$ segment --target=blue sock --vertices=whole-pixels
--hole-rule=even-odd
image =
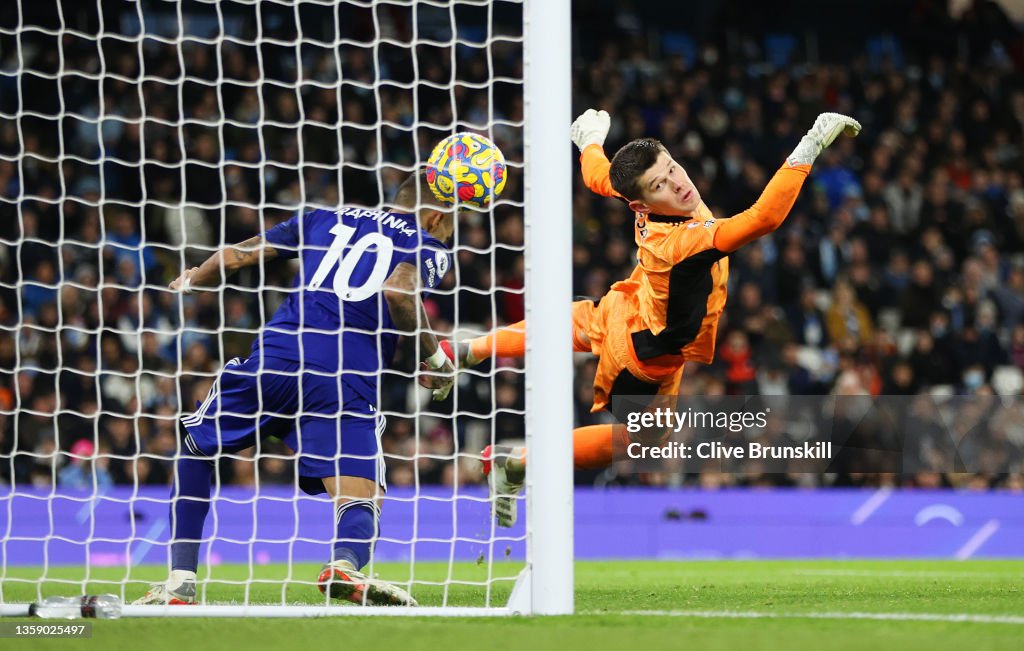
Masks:
[[[211,479],[213,465],[211,461],[188,457],[181,457],[176,464],[176,480],[171,493],[172,502],[171,513],[171,561],[173,570],[185,570],[196,572],[198,567],[199,551],[204,523],[210,509]]]
[[[369,562],[373,544],[379,532],[380,512],[373,499],[360,499],[347,502],[337,507],[335,516],[336,522],[336,534],[333,555],[333,561],[345,560],[352,564],[356,569],[360,569]]]

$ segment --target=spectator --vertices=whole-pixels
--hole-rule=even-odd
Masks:
[[[113,486],[113,480],[106,467],[110,457],[103,457],[95,458],[95,447],[92,442],[85,439],[80,439],[73,444],[70,451],[71,460],[58,472],[58,485],[62,487],[83,490],[90,490],[103,491]]]
[[[911,167],[904,167],[895,181],[886,188],[884,195],[894,231],[898,233],[909,233],[916,229],[919,223],[924,201],[923,191],[916,179],[916,175]]]
[[[901,322],[904,327],[918,328],[927,326],[932,315],[940,306],[940,296],[934,282],[934,272],[930,263],[925,260],[918,260],[912,266],[910,284],[901,295],[898,304],[902,318]]]
[[[56,302],[58,293],[57,285],[58,279],[52,262],[46,259],[37,261],[33,272],[22,287],[21,296],[21,303],[26,317],[36,316],[45,305],[51,305]]]
[[[724,375],[728,384],[727,389],[731,395],[743,395],[756,391],[755,381],[757,376],[757,369],[746,333],[741,330],[733,330],[726,338],[725,346],[719,351],[718,356],[726,366]]]
[[[1010,362],[1024,371],[1024,324],[1018,324],[1013,329],[1010,344]]]
[[[825,315],[825,324],[829,337],[834,341],[841,341],[851,338],[859,345],[872,340],[874,328],[870,314],[866,307],[858,299],[853,287],[845,280],[841,280],[833,287],[832,303]]]
[[[947,351],[941,347],[937,348],[931,332],[927,330],[920,330],[915,333],[915,345],[909,359],[909,363],[915,377],[925,379],[928,385],[939,385],[951,383],[954,379],[954,367]]]
[[[805,286],[801,292],[799,304],[786,311],[791,330],[799,344],[816,348],[824,348],[829,342],[829,335],[825,325],[825,315],[817,306],[817,294],[813,287]]]
[[[1018,324],[1024,322],[1024,267],[1017,266],[1010,270],[1005,284],[1001,283],[989,290],[999,309],[1000,317],[1000,326],[1005,329],[1013,329]]]
[[[96,431],[97,461],[116,483],[164,483],[175,442],[174,420],[204,398],[221,360],[248,350],[253,331],[280,302],[293,274],[286,260],[232,279],[239,289],[179,297],[162,289],[181,267],[206,256],[206,247],[239,241],[267,229],[304,204],[383,203],[396,178],[448,131],[488,123],[511,165],[503,202],[491,214],[466,216],[458,225],[457,278],[427,302],[435,328],[479,331],[518,320],[523,316],[522,85],[511,81],[482,86],[488,74],[513,81],[522,75],[522,47],[514,38],[492,42],[488,49],[433,47],[436,26],[422,25],[419,78],[431,84],[404,91],[412,76],[407,49],[384,48],[371,57],[362,47],[302,48],[301,58],[265,56],[232,42],[218,47],[190,38],[180,53],[175,42],[151,41],[140,51],[130,44],[104,58],[122,81],[100,84],[93,75],[67,75],[61,86],[67,111],[97,119],[70,123],[59,143],[44,131],[0,125],[0,194],[0,326],[0,403],[30,409],[18,419],[0,414],[0,478],[49,486],[63,475],[30,455],[58,450],[58,431]],[[631,137],[659,136],[688,171],[717,218],[748,208],[816,111],[841,110],[862,119],[864,133],[827,150],[784,225],[771,238],[731,256],[731,288],[715,366],[685,378],[684,388],[697,392],[769,390],[797,394],[832,393],[842,381],[865,391],[906,394],[944,385],[982,393],[994,368],[1008,362],[1024,369],[1024,230],[1024,99],[1012,27],[987,33],[975,10],[944,20],[967,36],[967,66],[944,46],[872,64],[864,52],[839,52],[839,40],[860,48],[875,25],[849,25],[849,39],[818,39],[817,57],[772,73],[742,26],[730,43],[698,43],[698,52],[717,52],[684,62],[635,48],[627,60],[596,36],[609,24],[637,24],[646,3],[616,3],[606,11],[577,12],[574,43],[580,50],[573,91],[577,109],[604,107],[614,118],[606,147],[610,154]],[[502,371],[496,377],[466,375],[453,423],[393,418],[383,447],[411,458],[427,449],[439,459],[392,460],[389,479],[396,484],[465,481],[472,473],[447,459],[470,419],[502,440],[522,437],[523,375]],[[576,184],[574,202],[574,291],[599,297],[630,272],[634,256],[632,217],[619,201],[596,197]],[[267,457],[223,465],[227,481],[292,481],[290,461]],[[0,47],[0,65],[46,73],[53,53],[30,29],[21,49]],[[385,381],[387,411],[407,414],[419,406],[408,377],[396,373]],[[95,42],[82,38],[59,43],[68,70],[99,70]],[[587,422],[594,363],[580,356],[573,409],[580,423]],[[0,96],[4,112],[53,115],[45,93],[28,93],[16,107],[9,92]],[[281,38],[284,28],[226,10],[243,31]],[[398,39],[412,36],[398,9],[378,14],[382,30]],[[924,473],[873,482],[948,485],[946,475]],[[892,307],[911,345],[900,354],[887,330]],[[686,480],[709,487],[738,482],[735,477],[711,472]],[[1000,480],[994,471],[967,484],[1022,485],[1018,474]],[[395,359],[411,375],[414,356],[403,346]],[[108,25],[135,17],[112,5]],[[651,26],[654,43],[673,17]],[[295,84],[298,71],[323,87]],[[86,25],[76,5],[68,23]],[[832,294],[825,313],[817,301]]]

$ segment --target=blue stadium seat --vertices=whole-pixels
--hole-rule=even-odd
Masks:
[[[866,45],[866,52],[871,68],[876,70],[881,67],[884,61],[888,59],[896,69],[902,69],[904,62],[902,51],[899,41],[891,35],[887,34],[868,38]]]
[[[798,44],[796,37],[790,34],[778,33],[768,34],[764,37],[764,43],[765,57],[775,68],[783,68],[787,66],[792,58]]]
[[[662,47],[663,51],[666,56],[681,56],[689,67],[696,61],[697,52],[696,43],[690,35],[684,32],[672,31],[665,31],[662,35]]]

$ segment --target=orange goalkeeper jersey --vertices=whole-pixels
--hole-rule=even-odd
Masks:
[[[628,280],[617,283],[611,289],[633,294],[642,328],[630,334],[637,359],[642,361],[664,355],[682,355],[685,360],[708,364],[713,361],[719,320],[727,301],[728,253],[777,227],[788,213],[809,170],[809,165],[781,168],[753,208],[730,219],[717,221],[702,201],[692,217],[668,217],[636,213],[635,236],[638,263]],[[609,177],[610,163],[599,145],[590,145],[581,155],[583,179],[590,190],[604,196],[622,198],[612,187]]]

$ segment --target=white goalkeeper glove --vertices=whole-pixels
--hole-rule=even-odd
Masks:
[[[604,110],[599,111],[589,108],[572,123],[570,131],[572,140],[582,153],[590,144],[603,145],[610,129],[610,115]]]
[[[837,113],[827,112],[819,115],[814,124],[787,159],[787,163],[792,166],[803,164],[812,164],[818,155],[836,139],[841,132],[851,137],[856,136],[861,130],[861,124],[856,120],[848,116]]]

